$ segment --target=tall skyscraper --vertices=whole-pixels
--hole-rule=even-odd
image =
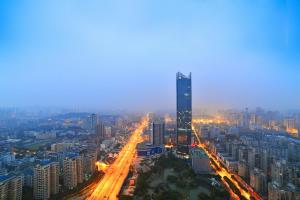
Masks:
[[[179,152],[184,153],[188,153],[188,149],[191,144],[192,124],[192,97],[191,72],[188,77],[178,71],[177,76],[176,82],[177,90],[177,147]]]
[[[156,121],[152,123],[152,142],[153,146],[160,146],[164,144],[165,125],[163,122],[159,121]]]

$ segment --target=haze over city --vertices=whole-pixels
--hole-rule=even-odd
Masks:
[[[163,1],[88,1],[51,1],[1,2],[0,11],[1,30],[0,35],[0,105],[11,107],[41,106],[48,107],[54,106],[84,109],[129,109],[144,110],[175,109],[175,72],[180,71],[187,74],[192,71],[193,83],[193,105],[195,109],[243,108],[260,106],[274,110],[297,109],[300,105],[300,59],[299,55],[300,51],[300,2],[295,0],[281,1],[215,1],[191,1],[185,2]]]
[[[121,0],[99,1],[68,0],[18,1],[7,0],[0,3],[0,200],[300,200],[300,0],[193,0],[187,1],[161,0]]]

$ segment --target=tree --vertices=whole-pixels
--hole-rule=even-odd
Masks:
[[[154,199],[161,200],[182,200],[183,198],[183,197],[179,192],[171,190],[167,191],[163,191],[162,193],[158,194],[156,198]]]
[[[202,192],[198,194],[198,199],[201,200],[209,200],[210,199],[209,195],[208,195],[205,193]]]
[[[167,180],[167,181],[171,183],[175,183],[175,185],[178,179],[177,177],[172,175],[168,175]]]

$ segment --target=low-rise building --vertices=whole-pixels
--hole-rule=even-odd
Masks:
[[[192,162],[192,167],[195,172],[195,173],[200,174],[206,174],[211,172],[210,161],[209,157],[207,155],[204,150],[198,147],[195,147],[190,150],[190,154]]]
[[[145,157],[158,155],[163,153],[164,151],[164,147],[162,146],[153,146],[150,144],[146,142],[142,142],[137,145],[137,152],[138,156]]]

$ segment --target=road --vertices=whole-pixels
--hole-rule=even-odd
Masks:
[[[131,163],[134,158],[136,151],[136,146],[141,140],[141,134],[144,129],[148,126],[148,121],[150,120],[146,116],[141,122],[137,128],[133,131],[127,144],[123,148],[120,152],[118,157],[113,164],[109,166],[104,176],[92,193],[86,198],[89,200],[114,200],[118,199],[118,195],[126,178],[128,174]]]
[[[256,200],[262,200],[262,198],[245,182],[238,176],[236,174],[230,173],[227,169],[223,167],[218,159],[216,159],[216,155],[214,155],[214,153],[208,151],[206,146],[200,142],[200,139],[198,134],[194,127],[193,128],[194,132],[199,144],[198,146],[204,150],[209,157],[211,159],[217,164],[218,168],[218,170],[215,166],[211,165],[218,175],[220,175],[222,181],[228,190],[230,194],[233,199],[240,199],[237,194],[233,191],[225,180],[224,178],[227,177],[238,189],[243,197],[250,200],[252,198],[251,197]],[[232,178],[232,174],[246,189],[247,187],[247,190],[243,189],[236,180]]]

